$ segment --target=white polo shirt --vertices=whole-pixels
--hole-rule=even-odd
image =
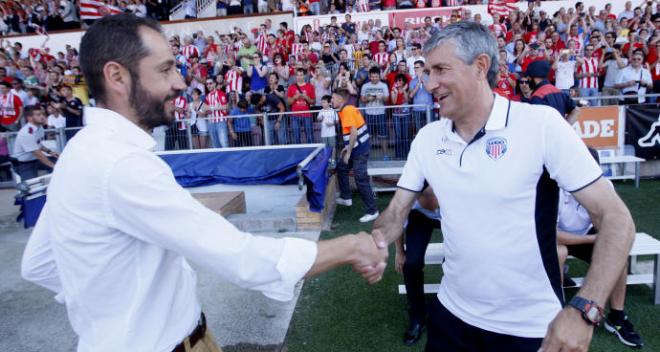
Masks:
[[[562,307],[563,297],[556,248],[556,228],[558,187],[572,191],[579,190],[601,177],[602,171],[570,125],[551,107],[511,102],[497,95],[487,123],[469,144],[453,130],[453,121],[445,119],[429,124],[420,131],[414,140],[398,186],[413,191],[421,191],[425,179],[431,185],[440,202],[446,261],[443,265],[444,276],[437,297],[447,309],[468,324],[493,332],[523,337],[540,338],[545,336],[548,325]]]

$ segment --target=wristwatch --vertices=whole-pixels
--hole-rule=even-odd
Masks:
[[[597,305],[596,302],[588,300],[582,297],[576,295],[569,301],[568,305],[580,311],[583,319],[588,323],[595,326],[599,326],[604,317],[604,312],[603,308]]]

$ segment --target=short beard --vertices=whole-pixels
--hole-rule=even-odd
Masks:
[[[174,99],[180,94],[179,90],[175,92],[161,101],[149,94],[145,88],[141,85],[139,75],[131,71],[131,91],[129,103],[131,107],[135,112],[141,126],[147,130],[151,130],[157,127],[165,125],[169,125],[174,122],[174,109],[168,114],[165,110],[165,103]]]

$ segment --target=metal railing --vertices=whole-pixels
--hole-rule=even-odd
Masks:
[[[571,99],[577,102],[583,101],[587,103],[591,101],[599,101],[601,107],[602,106],[620,105],[625,99],[634,99],[644,97],[647,103],[655,103],[655,101],[648,102],[650,101],[646,98],[656,98],[660,97],[660,93],[646,93],[644,94],[628,94],[610,95],[588,96],[584,96],[572,97]],[[618,102],[615,104],[607,104],[603,105],[603,101],[607,101],[609,102],[614,101]],[[655,100],[657,99],[650,99]]]
[[[240,147],[323,143],[343,147],[339,122],[333,126],[324,127],[319,118],[320,109],[308,111],[290,111],[279,113],[248,114],[239,116],[227,116],[216,122],[213,118],[200,118],[193,120],[181,120],[166,128],[161,127],[155,130],[153,135],[157,142],[157,150],[180,150]],[[439,118],[433,105],[400,105],[395,106],[359,107],[367,125],[371,136],[371,159],[405,160],[411,142],[418,130],[428,123]],[[324,138],[324,129],[332,132],[334,138]]]

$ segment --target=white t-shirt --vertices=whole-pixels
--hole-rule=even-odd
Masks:
[[[565,62],[563,61],[557,61],[557,67],[555,71],[556,82],[555,86],[559,89],[566,90],[570,89],[575,83],[574,79],[575,67],[576,63],[573,59]]]
[[[604,63],[605,70],[606,68],[606,73],[604,82],[603,86],[609,88],[613,88],[616,83],[619,74],[622,69],[619,69],[618,65],[616,60],[609,60]],[[622,62],[627,66],[628,62],[628,58],[621,58]]]
[[[373,101],[368,102],[363,106],[370,107],[364,111],[368,115],[381,115],[385,114],[385,111],[383,99],[387,99],[389,92],[387,84],[381,81],[375,84],[369,81],[364,83],[361,89],[361,96],[368,96],[372,95],[378,97]]]
[[[634,69],[631,65],[628,65],[619,72],[617,80],[617,84],[625,83],[631,81],[640,81],[640,83],[629,87],[622,88],[621,90],[623,94],[631,94],[636,93],[639,95],[638,100],[639,103],[644,103],[646,99],[644,95],[646,92],[646,86],[644,83],[652,82],[652,78],[650,72],[642,67],[638,69]]]
[[[325,138],[328,137],[336,137],[336,124],[338,121],[338,116],[336,111],[332,109],[325,109],[320,111],[318,117],[322,121],[321,128],[321,137]]]
[[[66,120],[64,116],[60,115],[56,115],[50,114],[52,115],[49,115],[47,120],[47,124],[49,128],[62,128],[66,127]]]
[[[496,95],[492,111],[484,127],[469,144],[457,134],[451,120],[445,118],[422,127],[413,142],[397,187],[417,192],[421,191],[426,179],[441,203],[442,230],[444,237],[445,259],[438,298],[449,311],[466,323],[488,331],[520,337],[541,338],[545,336],[549,324],[562,309],[563,295],[556,248],[556,223],[558,188],[575,192],[601,177],[602,172],[577,134],[556,110],[547,106],[510,102]]]
[[[37,127],[31,123],[27,123],[18,132],[14,145],[12,156],[13,157],[22,162],[26,162],[36,160],[36,158],[32,153],[33,151],[40,150],[41,146],[41,142],[44,136],[44,132],[42,127]]]

